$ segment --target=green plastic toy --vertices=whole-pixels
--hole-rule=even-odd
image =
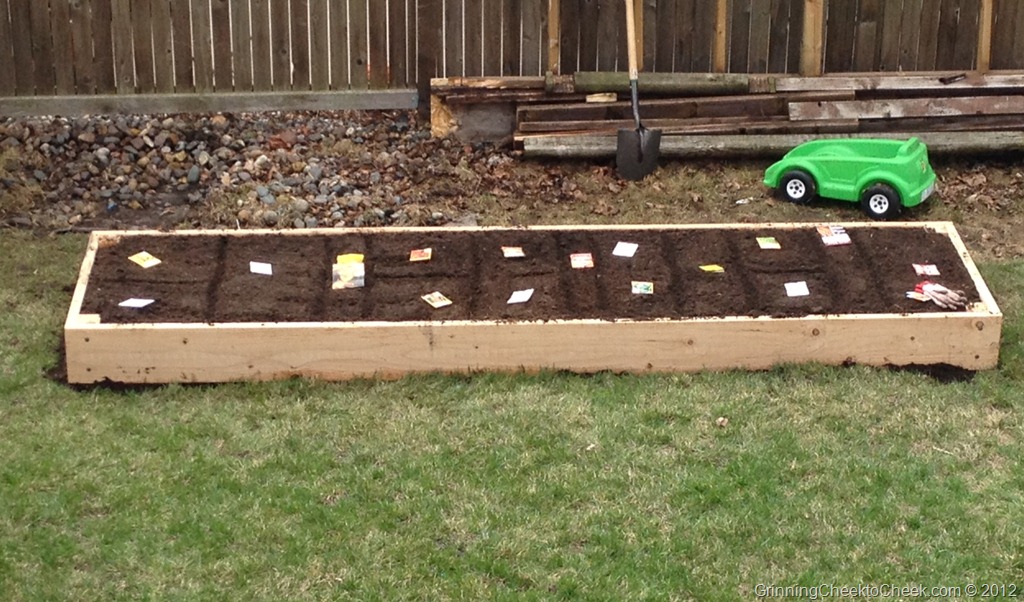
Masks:
[[[766,170],[763,182],[791,202],[802,204],[807,203],[817,196],[860,203],[863,210],[873,219],[887,219],[896,216],[903,207],[911,207],[921,203],[934,193],[936,177],[929,162],[927,148],[919,139],[900,140],[857,138],[816,140],[799,145]]]

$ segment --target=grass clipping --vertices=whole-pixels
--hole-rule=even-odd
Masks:
[[[5,220],[26,213],[34,206],[35,200],[41,196],[42,192],[41,187],[36,183],[27,184],[21,174],[24,170],[18,155],[13,150],[6,150],[0,153],[0,220]]]

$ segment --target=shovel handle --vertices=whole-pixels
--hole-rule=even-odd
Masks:
[[[627,50],[629,73],[629,77],[632,82],[638,80],[638,60],[636,46],[636,27],[633,0],[625,0],[626,14],[627,44]]]

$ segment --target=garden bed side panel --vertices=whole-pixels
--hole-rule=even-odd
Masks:
[[[474,322],[399,324],[388,323],[204,324],[108,325],[83,323],[69,327],[66,333],[69,381],[77,384],[109,380],[126,383],[207,382],[280,379],[295,376],[340,380],[361,377],[397,377],[414,372],[535,371],[547,369],[576,371],[657,372],[769,368],[778,364],[813,362],[832,364],[855,363],[873,365],[946,364],[972,370],[994,368],[998,358],[1000,317],[980,313],[942,314],[805,317],[801,318],[733,318],[654,322],[575,321],[522,323]]]

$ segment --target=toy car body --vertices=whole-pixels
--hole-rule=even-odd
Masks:
[[[859,202],[866,213],[874,219],[885,219],[897,215],[903,207],[912,207],[926,200],[935,190],[936,176],[930,165],[926,145],[916,138],[905,140],[848,138],[815,140],[799,145],[766,170],[764,180],[766,185],[777,190],[786,199],[796,203],[807,203],[816,196],[841,200]]]

